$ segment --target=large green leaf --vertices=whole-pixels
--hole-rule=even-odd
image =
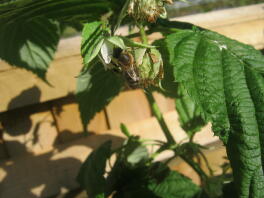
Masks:
[[[85,24],[85,25],[82,32],[82,39],[81,52],[83,59],[84,65],[86,68],[89,64],[98,54],[104,41],[104,37],[103,33],[102,22],[96,21],[94,22],[93,22]]]
[[[226,145],[229,158],[233,168],[235,180],[237,188],[238,197],[243,198],[258,198],[264,196],[263,157],[263,109],[264,83],[263,85],[264,58],[258,51],[249,46],[227,38],[216,33],[195,29],[197,30],[184,30],[168,35],[166,39],[167,47],[169,51],[171,64],[174,66],[174,74],[177,81],[182,83],[193,100],[202,108],[206,115],[207,119],[212,121],[213,126],[213,130],[223,141]]]
[[[54,53],[55,53],[60,36],[61,31],[58,23],[52,21],[45,18],[38,18],[29,22],[19,23],[4,25],[0,25],[0,41],[1,45],[0,50],[0,58],[8,62],[9,64],[24,68],[33,72],[43,79],[45,78],[45,74],[51,61],[53,60]]]
[[[77,180],[80,184],[82,188],[86,190],[89,197],[92,198],[102,198],[104,197],[105,187],[106,180],[105,180],[104,176],[106,164],[107,159],[110,157],[111,151],[111,142],[109,141],[100,146],[99,148],[92,152],[86,160],[82,165],[80,169],[79,173],[77,177]]]
[[[79,104],[79,107],[83,124],[85,127],[92,118],[93,118],[95,114],[103,109],[120,91],[123,85],[123,82],[120,77],[111,71],[107,70],[106,72],[102,64],[97,61],[99,60],[95,60],[90,64],[92,64],[87,70],[87,71],[78,78],[76,94],[77,94],[77,100]]]
[[[54,19],[66,21],[81,21],[79,20],[88,21],[96,20],[100,19],[100,16],[112,9],[118,6],[117,1],[99,0],[93,1],[95,0],[33,0],[35,1],[29,0],[15,0],[3,3],[0,3],[0,23],[5,24],[3,23],[11,22],[19,20],[20,21],[31,20],[32,18],[42,16]]]

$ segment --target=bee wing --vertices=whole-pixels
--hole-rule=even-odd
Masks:
[[[138,81],[139,79],[139,77],[137,73],[134,68],[132,68],[126,71],[129,77],[134,81]]]

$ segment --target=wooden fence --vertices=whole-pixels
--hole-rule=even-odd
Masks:
[[[131,132],[149,139],[164,139],[162,132],[156,120],[152,117],[151,112],[144,94],[141,90],[136,90],[123,92],[110,103],[102,112],[98,113],[87,128],[93,135],[85,136],[82,132],[82,127],[77,106],[72,95],[75,89],[76,77],[81,68],[81,59],[79,51],[81,36],[71,38],[65,39],[60,42],[57,54],[49,69],[47,77],[52,86],[47,85],[32,74],[22,69],[11,67],[4,62],[0,62],[0,110],[1,114],[0,151],[0,198],[28,198],[47,197],[77,187],[75,177],[82,162],[92,150],[105,141],[109,139],[113,140],[115,146],[120,145],[124,138],[119,129],[120,122],[127,124]],[[253,45],[257,49],[264,49],[264,4],[257,5],[193,15],[178,18],[174,20],[186,21],[215,31],[245,43]],[[163,113],[169,127],[178,141],[182,140],[187,137],[179,125],[177,114],[174,109],[174,101],[156,93],[155,97]],[[209,144],[218,140],[212,133],[208,124],[196,137],[196,141],[202,144]],[[190,176],[190,170],[185,165],[181,165],[176,168]],[[160,38],[160,34],[152,34],[149,38],[153,40]],[[217,154],[218,159],[225,155],[224,148]],[[120,34],[126,34],[126,28],[120,28]],[[212,160],[217,155],[211,154]],[[215,167],[219,165],[219,160]]]

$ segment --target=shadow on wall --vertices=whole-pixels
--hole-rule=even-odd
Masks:
[[[44,198],[53,196],[67,190],[75,189],[79,187],[75,179],[81,165],[91,151],[107,140],[112,140],[114,147],[121,145],[124,139],[113,135],[92,135],[92,133],[84,138],[82,134],[64,130],[60,134],[71,136],[70,139],[75,140],[64,144],[59,144],[59,137],[57,133],[55,125],[51,112],[51,106],[48,104],[41,109],[30,106],[23,108],[9,111],[0,117],[3,127],[4,137],[10,157],[8,160],[0,160],[0,197],[7,198]],[[36,86],[24,91],[10,102],[9,107],[11,109],[17,106],[18,103],[33,97],[35,102],[38,103],[41,95],[40,91]],[[53,134],[55,134],[51,143],[52,151],[39,153],[29,149],[30,147],[38,145],[44,136],[48,140],[51,129],[55,130]],[[31,116],[38,115],[37,119]],[[73,197],[69,194],[68,198]]]
[[[56,195],[66,190],[71,190],[79,187],[75,179],[83,160],[85,160],[88,154],[99,145],[108,140],[112,140],[114,147],[120,145],[125,139],[112,135],[92,135],[64,145],[57,145],[53,151],[39,155],[35,155],[27,151],[24,145],[18,142],[9,142],[13,145],[27,153],[23,156],[11,158],[9,161],[4,161],[0,162],[0,197],[17,198],[18,194],[20,198],[44,198]]]
[[[12,116],[12,119],[10,119],[10,114],[12,114],[12,110],[10,113],[8,112],[1,116],[1,120],[4,128],[5,128],[5,132],[12,136],[17,136],[22,134],[26,134],[32,127],[32,120],[31,122],[29,115],[30,117],[31,112],[26,112],[21,109],[16,112],[21,115],[17,116]],[[21,103],[26,104],[28,100],[29,101],[34,101],[34,103],[38,103],[40,100],[41,93],[38,87],[34,86],[33,87],[23,91],[16,97],[11,100],[8,106],[8,109],[13,109],[17,107]],[[16,126],[18,122],[22,124],[20,126]],[[16,129],[19,128],[19,130]]]

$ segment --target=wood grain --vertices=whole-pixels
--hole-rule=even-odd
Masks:
[[[62,101],[57,101],[54,105],[52,109],[59,133],[58,140],[60,141],[57,143],[63,143],[71,141],[82,137],[85,135],[83,131],[83,126],[81,120],[79,111],[78,106],[76,103],[72,103],[64,104],[60,102]],[[93,133],[97,133],[97,134],[108,129],[105,116],[104,111],[101,112],[96,114],[96,116],[92,119],[87,128],[87,131]]]
[[[120,124],[123,123],[128,124],[149,118],[151,117],[151,112],[146,98],[142,90],[132,90],[134,91],[129,91],[123,92],[112,101],[106,108],[110,126],[111,129],[118,128],[119,128]]]
[[[213,171],[214,175],[218,175],[222,174],[221,164],[222,165],[228,162],[226,159],[227,156],[225,147],[223,146],[221,142],[215,142],[214,144],[208,145],[207,149],[203,149],[202,151],[206,157],[210,165],[210,167]],[[180,172],[186,176],[192,179],[196,184],[200,185],[201,183],[200,179],[198,175],[187,163],[180,159],[176,158],[170,162],[169,165],[173,171],[174,170],[175,170]],[[200,164],[202,169],[209,175],[209,172],[207,167],[203,159]]]
[[[82,63],[81,57],[78,55],[76,56],[69,56],[62,59],[55,60],[51,65],[47,75],[47,78],[51,85],[46,84],[37,77],[31,73],[25,70],[21,69],[13,69],[5,71],[0,73],[0,86],[1,94],[0,98],[1,102],[0,107],[0,112],[13,109],[27,105],[40,103],[54,99],[60,98],[74,93],[76,85],[76,77],[78,76]]]
[[[175,103],[174,99],[166,97],[161,94],[157,92],[154,92],[153,95],[159,107],[161,112],[164,113],[169,112],[175,110]]]
[[[28,153],[28,152],[36,154],[42,153],[52,149],[57,137],[58,133],[56,129],[53,117],[50,111],[39,112],[35,113],[31,113],[27,111],[20,112],[13,112],[9,113],[8,117],[3,122],[3,138],[10,157],[22,156]]]

